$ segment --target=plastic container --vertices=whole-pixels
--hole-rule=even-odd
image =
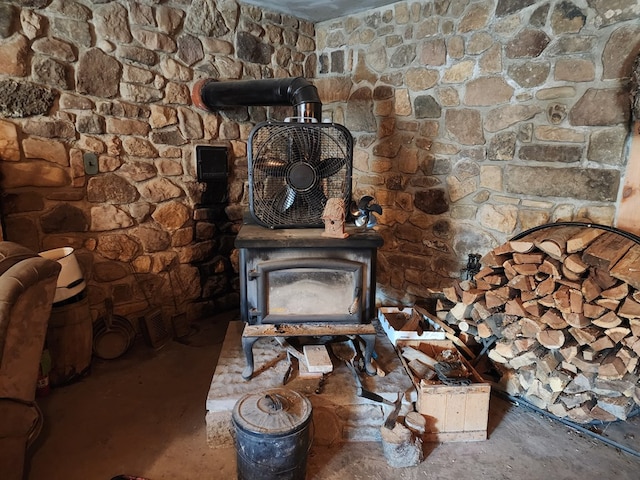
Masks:
[[[238,480],[305,480],[307,459],[311,439],[309,428],[312,416],[312,409],[310,401],[302,395],[292,390],[280,388],[260,393],[247,395],[239,400],[234,407],[232,418],[235,430],[238,476]]]

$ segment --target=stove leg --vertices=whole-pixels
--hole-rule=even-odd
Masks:
[[[364,335],[360,335],[365,344],[365,349],[363,354],[364,358],[364,365],[367,375],[372,376],[376,375],[376,368],[372,365],[371,360],[375,346],[376,334],[366,334]]]
[[[251,379],[254,369],[254,359],[252,350],[255,343],[259,337],[246,337],[242,336],[242,346],[245,356],[247,364],[242,373],[243,379],[247,380]]]

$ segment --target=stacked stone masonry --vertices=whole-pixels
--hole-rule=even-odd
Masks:
[[[353,197],[371,193],[383,207],[379,229],[386,241],[379,253],[378,293],[382,303],[411,303],[459,277],[469,254],[487,252],[519,231],[551,221],[587,218],[596,223],[613,224],[626,164],[626,147],[630,132],[629,77],[634,59],[640,52],[640,8],[635,0],[617,0],[614,7],[602,0],[444,0],[404,2],[316,24],[229,0],[112,1],[16,0],[0,3],[0,163],[4,236],[37,250],[73,245],[88,275],[90,299],[96,315],[106,297],[113,297],[118,314],[140,313],[152,301],[171,313],[186,311],[195,317],[217,308],[236,307],[238,300],[233,239],[247,207],[247,140],[253,125],[268,118],[281,119],[291,111],[283,107],[248,107],[209,114],[192,106],[191,86],[202,77],[226,80],[304,76],[313,80],[324,103],[324,116],[348,127],[355,138]],[[196,180],[195,145],[226,145],[230,154],[228,205],[201,206],[204,186]],[[85,163],[95,158],[99,173],[86,174]]]
[[[242,5],[234,1],[96,1],[39,0],[4,2],[0,6],[0,158],[4,237],[39,251],[65,246],[73,246],[85,272],[94,316],[98,315],[107,296],[114,299],[116,312],[134,318],[153,305],[161,305],[168,315],[186,312],[191,318],[238,306],[237,274],[233,266],[233,240],[246,205],[246,138],[254,123],[286,113],[259,107],[212,114],[198,109],[191,103],[191,86],[200,78],[232,79],[313,76],[315,69],[314,25],[290,17]],[[195,145],[225,145],[230,157],[229,204],[201,205],[204,186],[196,180]],[[97,163],[98,173],[87,174],[86,161]]]
[[[460,275],[470,253],[482,254],[519,232],[548,222],[584,219],[607,225],[613,224],[625,170],[630,129],[629,79],[634,59],[640,54],[640,5],[634,0],[610,2],[592,0],[570,1],[497,0],[493,1],[439,0],[427,2],[401,2],[357,15],[316,24],[319,75],[317,81],[328,117],[347,126],[356,138],[354,196],[372,194],[385,209],[380,222],[386,245],[381,249],[378,281],[390,304],[400,301],[410,304]]]

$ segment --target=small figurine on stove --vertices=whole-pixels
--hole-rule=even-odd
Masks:
[[[325,236],[335,238],[345,238],[350,235],[344,231],[345,219],[345,206],[343,200],[340,198],[329,198],[323,212],[322,219],[325,225],[325,229],[322,235]]]

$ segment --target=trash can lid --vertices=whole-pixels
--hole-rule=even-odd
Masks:
[[[303,426],[310,418],[312,410],[311,402],[306,397],[295,391],[283,388],[276,388],[262,392],[246,395],[237,401],[234,407],[232,417],[237,426],[244,430],[260,434],[280,434],[289,433]]]

